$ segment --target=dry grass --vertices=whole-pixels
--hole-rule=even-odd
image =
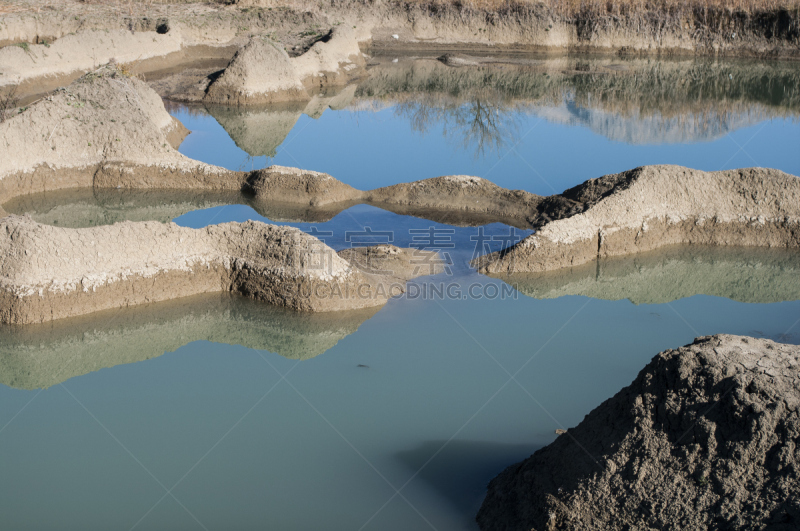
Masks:
[[[19,98],[17,96],[17,87],[15,86],[8,92],[4,94],[0,94],[0,124],[16,114],[19,102]]]
[[[622,16],[633,13],[658,12],[667,12],[672,13],[684,11],[709,10],[724,10],[749,13],[766,12],[782,9],[800,9],[800,0],[403,0],[399,3],[411,5],[425,5],[433,7],[452,6],[487,11],[499,11],[519,9],[521,7],[535,7],[542,6],[569,18],[581,15],[601,15]]]

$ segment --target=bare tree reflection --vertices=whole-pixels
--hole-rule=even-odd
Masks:
[[[457,99],[429,94],[413,99],[398,102],[395,108],[395,115],[409,120],[413,130],[422,133],[429,133],[433,127],[441,125],[443,135],[448,138],[458,140],[465,150],[473,149],[476,159],[492,152],[499,153],[516,137],[519,130],[519,119],[517,106],[509,103],[500,96],[486,92],[477,93],[466,99]]]

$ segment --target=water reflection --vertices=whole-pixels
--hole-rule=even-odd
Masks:
[[[305,360],[320,355],[357,330],[359,326],[377,312],[376,308],[343,312],[317,314],[294,312],[233,295],[223,294],[208,294],[145,306],[98,313],[85,317],[62,320],[40,325],[0,327],[3,340],[0,346],[0,384],[23,389],[49,388],[71,378],[105,368],[154,358],[192,342],[201,340],[269,351],[291,359]]]
[[[234,205],[247,205],[269,222],[290,223],[325,223],[354,206],[362,203],[358,201],[342,202],[319,206],[277,202],[243,193],[228,191],[90,189],[89,189],[79,188],[19,196],[1,206],[10,214],[26,215],[39,223],[69,228],[81,228],[113,224],[124,221],[150,221],[169,222],[187,213],[206,210],[221,206]],[[453,209],[437,209],[430,207],[363,201],[384,211],[459,227],[474,227],[496,223],[501,223],[521,229],[530,229],[530,224],[524,215],[515,216],[511,213],[484,213]],[[211,213],[212,220],[219,223],[223,220]]]
[[[627,299],[636,304],[661,304],[700,294],[716,296],[747,303],[767,303],[800,300],[800,253],[793,250],[733,247],[679,246],[633,256],[607,259],[579,267],[540,274],[521,274],[498,276],[527,296],[538,299],[550,299],[571,295],[578,295],[607,300]]]
[[[473,149],[475,157],[481,157],[490,152],[498,153],[510,145],[510,141],[520,133],[520,122],[517,109],[509,105],[496,95],[488,94],[476,94],[465,102],[428,94],[422,95],[416,98],[398,102],[395,106],[395,116],[409,121],[414,131],[424,134],[441,126],[443,136],[457,139],[465,150]]]
[[[217,206],[247,202],[246,198],[239,192],[175,190],[139,191],[135,190],[78,188],[18,196],[2,206],[9,213],[29,216],[40,223],[71,228],[80,228],[114,224],[123,221],[155,221],[166,222],[192,211],[211,208]]]
[[[350,85],[329,92],[317,94],[308,102],[292,102],[263,106],[231,107],[218,105],[194,106],[186,108],[190,113],[210,115],[222,126],[237,146],[252,157],[276,157],[278,147],[283,143],[302,115],[317,119],[326,109],[340,110],[351,104],[356,90],[356,85]],[[168,102],[168,108],[172,112],[185,107],[179,104]]]
[[[462,144],[472,146],[477,155],[509,145],[519,134],[515,115],[521,112],[534,113],[551,122],[584,126],[610,139],[634,144],[692,142],[713,140],[739,128],[776,116],[796,116],[800,110],[800,72],[789,63],[760,63],[745,61],[579,59],[563,57],[537,60],[517,60],[517,64],[488,64],[484,66],[449,67],[433,59],[382,64],[371,69],[369,78],[358,87],[356,97],[362,107],[370,100],[395,106],[397,116],[409,120],[415,130],[425,133],[441,123],[443,135],[459,138]]]
[[[317,95],[308,103],[283,104],[247,109],[218,106],[196,107],[193,112],[207,112],[226,130],[238,147],[253,157],[274,157],[302,114],[316,119],[327,109],[376,110],[392,106],[396,117],[408,122],[416,133],[440,132],[458,146],[472,150],[478,157],[513,146],[520,136],[520,113],[537,115],[553,123],[586,127],[609,139],[632,144],[682,143],[715,140],[733,131],[773,117],[797,116],[800,111],[800,72],[791,63],[696,59],[672,60],[562,57],[553,58],[493,60],[486,65],[451,67],[431,58],[393,61],[377,58],[370,66],[366,80],[326,94]]]

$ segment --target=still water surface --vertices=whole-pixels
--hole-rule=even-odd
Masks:
[[[431,230],[453,264],[448,273],[414,281],[407,297],[391,300],[383,309],[322,316],[300,315],[229,296],[205,296],[37,327],[0,329],[0,521],[2,529],[281,529],[470,530],[488,479],[554,438],[554,429],[573,426],[598,404],[629,383],[657,351],[689,343],[695,336],[719,333],[747,334],[800,344],[800,257],[793,252],[734,249],[671,249],[544,276],[504,282],[479,275],[466,264],[472,257],[530,233],[495,223],[482,227],[460,227],[357,205],[326,220],[281,221],[321,235],[337,250],[359,241],[388,241],[403,246],[423,243]],[[174,107],[173,112],[192,132],[180,148],[187,156],[239,170],[281,164],[327,172],[354,187],[366,189],[446,174],[477,174],[505,187],[549,195],[596,176],[645,164],[670,163],[711,170],[760,165],[800,174],[797,72],[793,65],[572,59],[533,68],[450,69],[433,61],[378,61],[364,82],[302,106],[241,111]],[[74,192],[27,199],[16,208],[46,222],[79,227],[128,219],[171,219],[190,227],[250,219],[275,222],[240,198]],[[451,287],[449,298],[431,291]]]

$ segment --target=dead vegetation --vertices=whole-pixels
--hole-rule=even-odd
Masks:
[[[784,9],[789,10],[800,9],[800,0],[438,0],[401,0],[403,4],[437,7],[452,6],[478,10],[495,11],[505,11],[518,9],[522,7],[544,7],[567,18],[575,18],[588,16],[625,16],[650,12],[674,13],[701,10],[725,10],[731,12],[754,13],[767,12]]]
[[[17,87],[15,86],[8,91],[0,95],[0,123],[4,122],[18,112],[19,99],[17,95]]]

